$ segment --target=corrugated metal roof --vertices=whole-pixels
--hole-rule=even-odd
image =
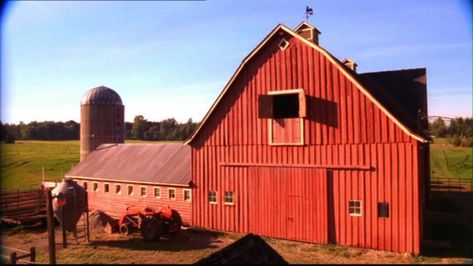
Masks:
[[[90,104],[102,104],[123,105],[122,101],[118,93],[111,89],[107,87],[103,86],[99,86],[99,87],[94,88],[87,91],[83,96],[81,100],[81,105]]]
[[[191,179],[190,170],[190,165],[191,151],[190,146],[182,144],[102,144],[82,161],[68,172],[65,177],[79,177],[92,178],[138,182],[145,182],[165,184],[188,185]]]

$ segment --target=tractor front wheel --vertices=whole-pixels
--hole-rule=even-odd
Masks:
[[[151,216],[147,216],[142,219],[142,220],[140,228],[141,228],[141,233],[144,240],[149,242],[153,242],[158,240],[162,233],[163,229],[163,224],[162,220],[158,219],[157,217]]]
[[[120,234],[127,235],[130,233],[130,229],[128,224],[126,223],[122,224],[119,228],[119,230]]]

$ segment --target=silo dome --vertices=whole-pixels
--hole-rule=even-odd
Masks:
[[[80,135],[80,159],[81,161],[90,153],[103,143],[124,143],[125,130],[124,113],[124,106],[118,93],[108,87],[100,86],[89,90],[82,96],[80,108],[81,110]]]
[[[103,86],[99,86],[99,87],[94,88],[87,91],[83,96],[81,100],[81,105],[90,104],[105,104],[118,105],[122,105],[122,101],[118,93],[111,89],[107,87]]]

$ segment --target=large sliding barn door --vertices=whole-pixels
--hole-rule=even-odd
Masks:
[[[249,175],[249,210],[250,214],[249,221],[250,231],[254,233],[266,236],[319,243],[328,243],[327,216],[327,186],[326,171],[321,169],[299,168],[267,167],[261,168],[250,168]]]

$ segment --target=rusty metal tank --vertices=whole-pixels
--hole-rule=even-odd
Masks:
[[[116,91],[104,86],[100,86],[89,90],[84,94],[81,100],[80,142],[80,160],[82,161],[86,156],[100,145],[104,143],[124,143],[125,132],[124,111],[124,106],[120,97]]]
[[[53,211],[54,215],[58,221],[62,224],[64,224],[64,228],[68,231],[72,232],[76,230],[76,225],[86,207],[86,193],[84,189],[74,181],[70,179],[65,179],[55,187],[51,192],[53,199]],[[63,213],[64,211],[64,220],[63,217]]]

